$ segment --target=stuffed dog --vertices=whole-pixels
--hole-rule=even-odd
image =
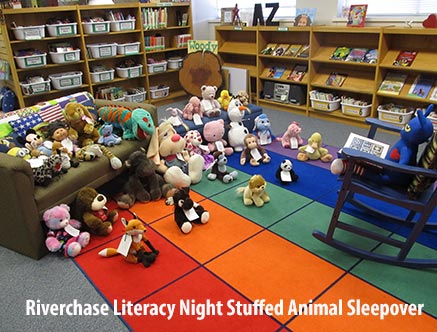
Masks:
[[[267,183],[264,178],[260,175],[253,175],[250,179],[248,185],[244,187],[237,188],[237,194],[243,194],[243,201],[244,205],[250,205],[254,204],[258,207],[262,207],[266,203],[270,202],[270,198],[266,191],[266,187]]]

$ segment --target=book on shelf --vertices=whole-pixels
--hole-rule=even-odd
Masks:
[[[437,85],[433,90],[431,94],[429,99],[432,100],[437,100]]]
[[[274,50],[272,55],[277,56],[283,56],[285,53],[289,46],[289,44],[279,44]]]
[[[307,58],[309,57],[309,53],[310,45],[303,45],[298,52],[297,51],[296,57]]]
[[[335,86],[341,87],[347,77],[347,75],[334,72],[332,72],[328,77],[326,81],[326,85]]]
[[[285,51],[284,56],[286,56],[295,57],[298,53],[302,46],[303,45],[297,44],[293,44]]]
[[[368,5],[367,4],[364,4],[360,5],[351,5],[349,9],[347,21],[347,26],[350,27],[364,27],[365,24],[365,20],[367,12]]]
[[[377,63],[378,59],[378,50],[376,49],[369,49],[367,53],[364,55],[363,62],[367,63],[371,63],[372,64]]]
[[[340,46],[335,49],[330,58],[330,60],[337,60],[344,61],[347,57],[351,51],[351,48],[343,46]]]
[[[399,95],[404,85],[408,75],[407,74],[403,74],[391,72],[390,72],[388,73],[387,73],[378,90],[378,92],[395,95]]]
[[[428,76],[422,75],[418,75],[412,85],[409,91],[408,96],[412,97],[425,98],[427,97],[434,83],[434,78]]]
[[[303,81],[302,80],[307,71],[307,65],[299,64],[297,64],[291,71],[287,78],[289,80],[291,80],[297,82]]]
[[[367,53],[369,50],[366,48],[352,48],[350,52],[345,59],[345,61],[350,62],[364,62],[364,58]]]
[[[381,158],[385,158],[387,154],[389,149],[389,145],[385,143],[363,136],[354,133],[350,133],[348,138],[344,146],[344,147],[349,148],[374,155]]]
[[[282,67],[275,66],[266,68],[265,69],[263,73],[263,76],[269,78],[280,79],[284,74],[286,70],[285,67]]]
[[[263,50],[262,49],[260,53],[264,55],[272,55],[277,45],[276,43],[268,43],[264,49]]]
[[[413,62],[417,54],[417,51],[407,51],[404,50],[400,51],[393,63],[394,66],[398,66],[409,67]]]

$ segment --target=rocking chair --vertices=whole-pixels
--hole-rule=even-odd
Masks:
[[[394,265],[413,268],[437,268],[437,250],[435,259],[430,259],[411,257],[411,250],[421,234],[437,228],[437,223],[429,220],[431,215],[437,204],[437,188],[436,184],[437,176],[437,135],[435,132],[424,150],[416,167],[398,164],[372,155],[348,148],[341,149],[341,158],[346,159],[346,170],[340,177],[342,184],[338,194],[338,199],[326,234],[317,230],[313,232],[313,236],[319,240],[333,247],[361,258]],[[340,217],[346,203],[349,203],[366,213],[368,217],[373,218],[385,224],[391,223],[406,226],[407,233],[406,238],[394,237],[376,232],[368,228],[341,221]],[[356,173],[357,168],[373,167],[383,172],[393,171],[412,176],[412,180],[408,187],[396,187],[372,182]],[[397,248],[395,255],[380,253],[375,250],[357,246],[356,242],[339,240],[336,233],[338,229],[366,238],[375,240],[380,244],[385,244]],[[368,136],[373,139],[378,128],[389,130],[400,131],[399,127],[389,125],[375,119],[371,119],[367,121],[371,126]],[[395,213],[390,214],[386,211],[392,211],[394,206]],[[379,204],[380,210],[374,207]],[[404,217],[400,217],[403,213]]]

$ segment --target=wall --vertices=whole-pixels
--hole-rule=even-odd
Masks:
[[[210,33],[210,26],[209,21],[217,18],[217,11],[215,7],[215,0],[191,0],[192,9],[193,35],[193,39],[202,40],[215,39],[214,27],[212,30],[212,36]]]

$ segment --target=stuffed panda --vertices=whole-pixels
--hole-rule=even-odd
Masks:
[[[294,172],[293,168],[293,164],[291,160],[287,159],[284,159],[281,163],[276,172],[276,178],[283,184],[287,184],[293,182],[297,182],[298,178],[298,175]]]

